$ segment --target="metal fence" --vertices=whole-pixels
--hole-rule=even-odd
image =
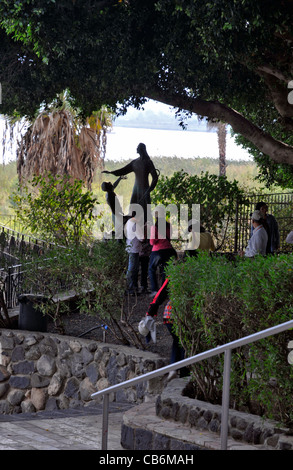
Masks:
[[[24,234],[16,231],[6,226],[0,224],[0,249],[2,253],[6,253],[12,256],[15,255],[16,257],[20,254],[29,253],[34,252],[38,254],[43,254],[44,251],[49,249],[56,245],[53,244],[29,235]]]
[[[3,299],[8,310],[9,309],[14,309],[18,304],[18,295],[20,292],[23,276],[23,266],[20,264],[16,265],[12,265],[7,268],[0,268],[0,276],[3,292]]]
[[[0,216],[0,226],[4,226],[15,231],[20,232],[21,232],[21,226],[19,221],[16,215],[7,214],[1,213]]]
[[[252,195],[248,196],[249,204],[247,205],[238,203],[236,207],[235,222],[234,230],[232,227],[234,243],[234,247],[230,243],[231,251],[237,252],[246,248],[251,232],[251,219],[250,215],[255,209],[256,204],[261,201],[264,201],[268,207],[268,212],[274,216],[278,223],[280,238],[280,252],[292,252],[292,245],[287,244],[285,241],[288,234],[293,228],[293,193],[278,193],[280,194],[256,195]]]
[[[3,299],[8,310],[9,309],[13,309],[19,305],[18,297],[21,290],[23,275],[25,267],[20,262],[19,256],[27,256],[27,261],[29,263],[31,254],[42,255],[56,245],[25,234],[20,233],[10,228],[0,224],[0,286],[3,293]],[[2,310],[3,307],[0,306],[0,318]]]
[[[251,219],[250,215],[254,210],[257,203],[263,200],[268,205],[269,213],[273,214],[278,222],[280,237],[280,252],[292,252],[293,246],[286,243],[285,241],[288,234],[293,228],[293,192],[281,193],[263,195],[252,195],[248,196],[248,204],[237,203],[236,207],[235,216],[232,221],[228,222],[225,229],[225,239],[219,251],[236,253],[240,250],[245,250],[251,233]],[[14,308],[17,304],[17,294],[21,280],[23,270],[19,264],[18,255],[33,252],[41,255],[55,245],[31,236],[20,233],[10,228],[0,224],[0,250],[5,260],[5,264],[6,268],[0,265],[0,280],[5,287],[4,290],[8,308]]]

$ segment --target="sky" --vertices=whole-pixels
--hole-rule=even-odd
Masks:
[[[148,152],[151,156],[176,156],[182,158],[199,157],[218,158],[218,149],[217,136],[215,131],[206,132],[207,129],[205,121],[199,121],[196,115],[186,119],[187,129],[183,130],[179,123],[179,119],[175,116],[175,112],[174,108],[159,102],[150,100],[143,105],[143,110],[138,110],[129,106],[126,115],[115,118],[112,132],[108,133],[106,159],[113,160],[120,160],[137,157],[136,150],[138,143],[142,142],[146,144]],[[248,152],[235,144],[233,137],[228,133],[227,140],[227,159],[242,160],[251,160]],[[5,162],[16,159],[16,146],[14,142],[13,147],[13,152],[7,152],[5,156]],[[4,121],[0,118],[0,140],[2,140],[4,125]],[[0,161],[3,162],[3,145],[0,149]]]
[[[122,160],[137,157],[136,150],[137,145],[141,142],[146,144],[147,150],[150,156],[160,156],[186,158],[219,158],[218,141],[216,130],[208,130],[205,121],[199,121],[196,115],[186,119],[187,129],[183,129],[179,124],[179,119],[176,118],[174,109],[162,103],[150,101],[144,105],[144,110],[138,110],[133,108],[129,108],[125,116],[118,117],[114,122],[113,129],[107,136],[107,141],[106,160]],[[226,158],[232,160],[242,160],[251,161],[252,159],[246,150],[236,144],[228,126],[228,131],[226,141]]]

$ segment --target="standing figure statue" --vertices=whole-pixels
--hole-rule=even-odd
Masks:
[[[105,170],[101,173],[109,173],[118,176],[124,176],[132,172],[135,172],[135,180],[131,198],[130,204],[139,204],[143,209],[145,222],[147,219],[147,208],[151,203],[150,193],[156,186],[158,179],[158,173],[146,150],[146,144],[140,143],[137,148],[137,152],[140,156],[122,168],[114,171],[107,171]],[[151,184],[149,184],[149,174],[152,178]]]
[[[112,219],[114,226],[115,224],[115,217],[123,217],[123,214],[122,209],[116,194],[114,190],[122,179],[126,179],[128,177],[124,176],[120,176],[113,184],[110,182],[103,182],[101,186],[101,188],[105,193],[106,191],[106,200],[111,210],[112,214]]]

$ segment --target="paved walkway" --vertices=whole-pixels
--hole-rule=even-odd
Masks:
[[[102,428],[102,405],[96,404],[87,408],[80,409],[60,410],[51,412],[47,411],[31,414],[0,415],[0,450],[101,450]],[[124,411],[134,405],[110,403],[109,411],[108,450],[123,450],[120,444],[122,416]]]
[[[9,415],[0,415],[0,450],[97,450],[101,451],[102,431],[102,404],[96,404],[83,408],[40,412],[36,413],[25,413]],[[180,423],[176,425],[170,421],[163,421],[156,417],[153,403],[146,403],[138,407],[128,403],[119,404],[114,402],[109,405],[108,451],[124,451],[120,444],[121,436],[121,426],[124,413],[128,410],[126,422],[130,421],[132,425],[145,428],[149,432],[155,432],[173,437],[177,439],[185,438],[189,441],[211,450],[220,450],[220,440],[218,436],[208,433],[191,430]],[[228,450],[256,450],[260,446],[253,446],[233,441],[228,444]]]

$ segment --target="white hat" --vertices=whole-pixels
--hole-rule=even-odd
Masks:
[[[263,217],[261,212],[259,211],[261,210],[256,210],[251,214],[251,218],[256,221],[258,221],[262,219]]]
[[[144,336],[148,336],[150,333],[151,338],[155,344],[156,342],[156,327],[154,319],[150,316],[147,316],[141,320],[138,326],[138,330],[141,335]]]

